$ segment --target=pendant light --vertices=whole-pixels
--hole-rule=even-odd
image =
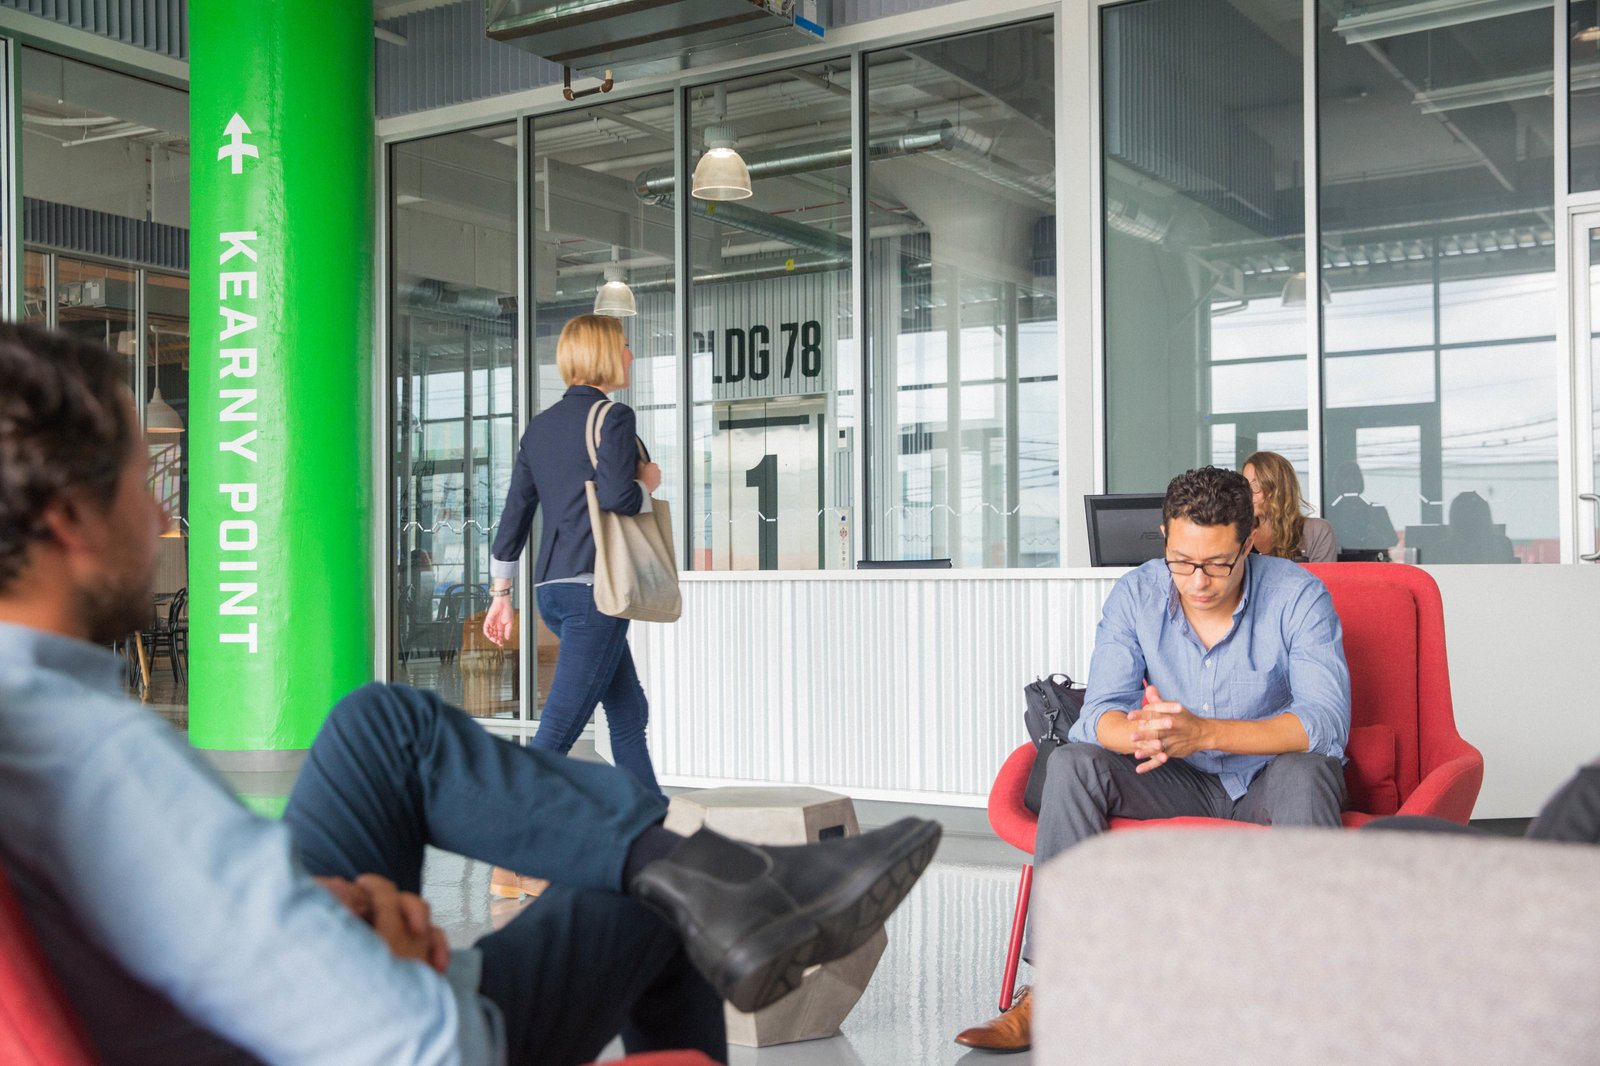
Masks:
[[[154,382],[154,389],[146,410],[146,432],[152,434],[181,434],[185,428],[181,418],[177,411],[165,401],[160,391],[159,372],[159,331],[151,328],[152,354],[155,369]]]
[[[1307,275],[1303,270],[1291,275],[1286,282],[1282,291],[1282,306],[1287,307],[1305,306],[1307,299]],[[1331,291],[1325,279],[1319,279],[1320,301],[1323,305],[1331,304]]]
[[[597,291],[592,313],[620,318],[637,315],[636,299],[624,279],[624,272],[618,261],[619,248],[612,246],[612,263],[604,268],[604,282]]]
[[[732,127],[725,124],[726,112],[726,89],[720,85],[715,88],[715,106],[717,123],[706,128],[704,135],[706,149],[697,164],[693,175],[691,193],[695,198],[711,201],[741,200],[750,197],[753,193],[748,167],[733,147],[737,136]]]

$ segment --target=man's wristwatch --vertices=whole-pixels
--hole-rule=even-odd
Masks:
[[[509,597],[513,591],[511,587],[507,587],[502,589],[489,589],[489,595],[496,597]]]

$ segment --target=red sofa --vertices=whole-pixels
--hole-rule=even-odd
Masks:
[[[1347,748],[1346,784],[1350,803],[1342,818],[1348,828],[1390,813],[1429,815],[1464,823],[1469,818],[1482,782],[1483,760],[1478,750],[1459,736],[1454,721],[1445,645],[1442,603],[1436,582],[1418,567],[1384,563],[1334,563],[1306,567],[1327,585],[1341,622],[1352,687],[1352,728]],[[1023,804],[1025,785],[1034,760],[1034,745],[1022,744],[1005,760],[991,789],[988,806],[990,824],[1002,839],[1032,854],[1038,817]],[[1032,866],[1023,866],[1000,1000],[1001,1010],[1009,1008],[1031,890]],[[1113,818],[1112,830],[1174,825],[1256,828],[1218,819],[1194,818],[1142,821]]]

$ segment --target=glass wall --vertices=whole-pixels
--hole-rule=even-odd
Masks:
[[[517,365],[516,125],[504,124],[397,145],[391,152],[393,308],[391,342],[394,436],[393,670],[395,679],[435,689],[477,717],[516,717],[520,690],[520,660],[515,646],[499,649],[481,636],[482,614],[488,609],[489,550],[510,480],[522,415]]]
[[[187,93],[30,48],[23,48],[20,66],[23,192],[30,201],[67,206],[186,229],[188,225],[189,138]]]
[[[1570,168],[1570,190],[1575,193],[1600,190],[1600,0],[1568,0],[1569,68],[1570,101],[1569,106]]]
[[[663,473],[659,496],[674,502],[682,499],[679,403],[681,367],[675,324],[673,174],[674,95],[667,93],[622,101],[609,101],[532,120],[531,186],[534,364],[534,410],[542,410],[560,399],[566,387],[555,365],[556,341],[569,318],[594,311],[598,290],[613,278],[629,287],[637,314],[621,318],[635,357],[630,386],[612,397],[635,409],[639,434]]]
[[[561,329],[572,316],[594,312],[599,289],[613,279],[629,287],[637,314],[620,318],[635,356],[630,387],[612,395],[635,410],[639,435],[663,473],[657,496],[675,503],[683,498],[679,409],[681,362],[677,343],[674,262],[675,222],[669,185],[660,199],[649,188],[654,175],[673,173],[674,97],[669,93],[628,100],[610,100],[532,120],[529,181],[533,296],[533,409],[540,412],[560,399],[567,388],[556,366],[556,346]],[[541,709],[559,656],[559,642],[529,603],[536,636],[537,683],[533,704]],[[537,516],[533,534],[536,545],[539,527]]]
[[[1060,559],[1058,340],[1055,293],[1055,41],[1048,20],[871,54],[866,65],[868,169],[868,458],[869,556],[882,560],[948,559],[959,567],[1056,566]]]
[[[1594,484],[1600,487],[1600,219],[1596,219],[1579,248],[1579,255],[1575,257],[1580,266],[1575,287],[1580,292],[1581,312],[1577,319],[1581,323],[1586,323],[1587,333],[1586,343],[1579,345],[1580,354],[1586,350],[1591,377],[1592,470],[1595,478]],[[1595,524],[1595,550],[1600,553],[1600,499],[1590,501],[1593,508],[1591,516]]]
[[[1560,313],[1554,274],[1553,50],[1549,7],[1496,15],[1494,5],[1462,3],[1429,19],[1378,18],[1323,0],[1319,40],[1320,184],[1324,278],[1325,504],[1343,548],[1383,548],[1396,543],[1421,562],[1558,562],[1555,323]]]
[[[1308,472],[1304,212],[1301,29],[1297,8],[1263,0],[1146,0],[1104,10],[1102,23],[1107,483],[1112,492],[1161,492],[1173,475],[1205,463],[1233,467],[1258,448],[1283,453],[1304,477]]]
[[[689,161],[697,165],[708,148],[731,145],[749,167],[752,196],[735,202],[689,198],[692,348],[691,561],[695,569],[849,569],[851,560],[856,368],[853,321],[850,65],[842,59],[693,89],[688,93]]]
[[[31,323],[59,329],[104,344],[123,358],[129,387],[144,400],[140,414],[148,430],[152,490],[174,516],[159,545],[154,602],[138,643],[129,642],[130,676],[141,695],[179,724],[186,720],[187,686],[181,633],[186,611],[189,348],[186,236],[189,198],[187,94],[31,48],[22,48],[19,65],[22,190],[26,202],[21,316]]]
[[[1305,263],[1302,27],[1294,6],[1259,0],[1143,0],[1102,10],[1108,483],[1113,491],[1159,491],[1173,474],[1200,463],[1235,465],[1255,447],[1283,452],[1308,476],[1307,370],[1321,374],[1322,505],[1346,553],[1442,562],[1558,561],[1555,323],[1562,312],[1554,274],[1554,70],[1550,6],[1459,3],[1370,7],[1319,0],[1316,60],[1320,284],[1308,285]],[[1306,364],[1307,315],[1321,325],[1317,365]]]

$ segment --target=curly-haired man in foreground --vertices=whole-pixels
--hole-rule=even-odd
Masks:
[[[723,999],[751,1011],[782,997],[807,966],[843,956],[875,933],[934,855],[938,825],[913,818],[862,836],[799,848],[755,848],[703,830],[686,840],[660,827],[666,804],[622,771],[500,741],[427,691],[369,684],[335,706],[309,753],[280,824],[254,816],[170,727],[121,693],[118,659],[104,648],[148,616],[157,537],[167,518],[150,493],[137,413],[114,356],[94,343],[0,323],[0,861],[54,970],[103,1060],[120,1063],[586,1063],[620,1032],[629,1051],[690,1047],[724,1061]],[[426,844],[552,880],[540,901],[468,950],[451,952],[418,895]]]

